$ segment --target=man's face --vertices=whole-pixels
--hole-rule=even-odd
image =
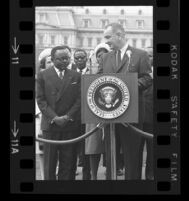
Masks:
[[[57,50],[54,55],[54,59],[53,57],[52,62],[54,63],[55,67],[62,71],[63,70],[65,70],[66,69],[70,62],[71,55],[68,49],[59,49],[61,50]]]
[[[100,63],[101,60],[104,53],[105,54],[107,51],[105,49],[101,49],[97,54],[97,57],[96,58],[98,63]]]
[[[110,47],[110,49],[117,50],[119,49],[120,45],[120,40],[118,36],[119,35],[117,35],[112,31],[112,27],[110,26],[104,31],[104,35],[105,41]]]
[[[77,51],[74,56],[74,61],[77,66],[77,68],[82,69],[84,69],[86,66],[87,58],[86,54],[82,51]]]

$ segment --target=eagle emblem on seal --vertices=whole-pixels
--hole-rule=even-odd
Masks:
[[[107,86],[103,88],[99,91],[100,93],[100,97],[98,98],[98,102],[99,104],[104,106],[109,109],[110,108],[115,107],[118,102],[119,102],[119,98],[116,98],[117,90],[115,88],[108,86]]]

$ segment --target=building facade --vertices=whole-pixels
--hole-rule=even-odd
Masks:
[[[36,29],[35,35],[36,47],[36,66],[38,66],[38,57],[41,51],[46,48],[53,47],[59,45],[66,45],[70,46],[73,51],[77,48],[82,48],[86,50],[88,54],[100,43],[103,42],[103,31],[105,26],[110,23],[114,22],[118,22],[123,25],[124,29],[125,29],[128,42],[131,45],[138,48],[144,48],[148,46],[153,46],[153,23],[152,8],[150,12],[146,12],[145,9],[138,7],[131,12],[127,12],[127,7],[116,6],[112,8],[108,6],[106,7],[101,6],[99,7],[87,7],[84,6],[80,7],[36,7],[35,17]]]

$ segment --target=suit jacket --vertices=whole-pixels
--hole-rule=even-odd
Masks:
[[[102,138],[102,130],[98,130],[92,135],[86,138],[85,141],[81,142],[84,146],[84,153],[88,155],[91,154],[96,154],[103,153],[104,151],[104,146]],[[91,123],[89,124],[81,124],[81,129],[80,127],[81,133],[82,134],[83,134],[90,131],[91,130],[96,127],[97,124]],[[89,67],[87,67],[87,70],[81,75],[87,75],[91,74]],[[75,65],[73,69],[76,71],[77,71],[77,66]]]
[[[81,105],[80,94],[80,74],[71,70],[67,69],[65,71],[63,80],[60,79],[55,71],[54,66],[50,68],[43,71],[39,72],[37,79],[37,101],[39,108],[42,113],[41,128],[43,130],[55,129],[53,130],[78,130],[78,123],[80,120],[80,109]],[[52,119],[56,116],[62,116],[67,114],[74,121],[70,121],[63,127],[57,126],[55,123],[51,124]]]
[[[85,132],[85,124],[81,124],[81,120],[79,123],[80,123],[80,129],[81,133],[79,134],[84,134]],[[77,72],[77,68],[78,69],[76,64],[72,64],[71,66],[71,70],[75,71],[76,72]],[[80,74],[80,76],[87,74],[90,74],[90,71],[88,66],[85,72],[81,74],[82,73],[78,73]],[[81,115],[81,107],[80,109],[80,117]]]
[[[144,91],[144,100],[145,114],[144,123],[151,124],[153,124],[153,83],[149,88]]]
[[[144,114],[143,95],[143,91],[149,87],[152,83],[152,79],[150,75],[151,71],[151,67],[149,58],[146,52],[142,50],[134,48],[128,45],[128,47],[126,51],[129,50],[131,51],[131,55],[130,62],[128,57],[125,53],[120,64],[117,69],[116,67],[115,69],[116,63],[116,52],[112,51],[103,55],[102,59],[99,66],[99,72],[97,73],[119,73],[136,72],[138,73],[139,93],[139,123],[143,123],[144,118]]]

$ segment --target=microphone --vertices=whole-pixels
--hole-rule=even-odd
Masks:
[[[92,57],[94,54],[94,50],[91,50],[89,56],[90,67],[89,71],[90,69],[90,75],[92,72]]]
[[[91,59],[94,54],[94,50],[91,50],[89,55],[89,59]]]

